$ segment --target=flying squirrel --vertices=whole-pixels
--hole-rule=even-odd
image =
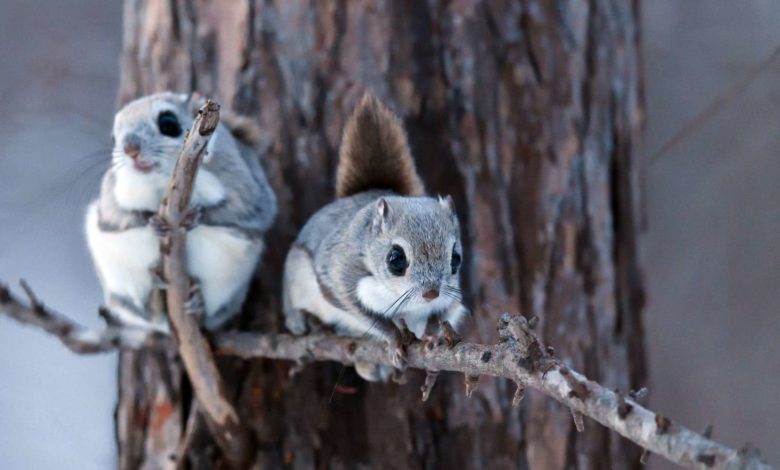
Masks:
[[[468,311],[462,304],[459,276],[462,254],[459,225],[451,197],[427,197],[410,152],[406,134],[398,118],[375,98],[367,93],[353,112],[343,131],[336,176],[336,200],[320,209],[305,224],[291,248],[286,259],[283,284],[283,302],[286,327],[295,334],[305,334],[307,327],[305,314],[312,314],[325,324],[334,327],[337,333],[355,337],[369,336],[387,342],[392,349],[395,367],[402,368],[404,360],[400,329],[406,326],[419,338],[424,337],[430,319],[440,319],[457,328]],[[355,369],[366,381],[387,380],[392,368],[358,362]]]
[[[167,321],[151,316],[149,302],[151,290],[157,285],[155,273],[159,263],[159,238],[161,228],[155,224],[155,217],[165,193],[187,129],[191,127],[201,100],[196,96],[164,92],[140,98],[125,105],[115,116],[113,127],[113,147],[110,167],[103,177],[99,197],[88,206],[85,225],[88,244],[104,293],[104,300],[113,319],[124,325],[163,332],[168,332]],[[275,218],[277,210],[276,197],[257,158],[255,132],[246,119],[223,113],[223,118],[210,140],[195,182],[188,218],[189,223],[186,248],[187,269],[202,294],[202,323],[211,330],[220,327],[240,310],[263,249],[263,235]]]

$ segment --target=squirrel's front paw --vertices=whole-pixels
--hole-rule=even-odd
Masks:
[[[169,222],[166,218],[162,217],[158,214],[153,215],[155,216],[150,217],[148,223],[151,228],[156,236],[161,237],[165,237],[169,235],[171,230],[171,226]]]
[[[185,213],[181,221],[181,225],[185,230],[189,231],[196,227],[199,223],[203,213],[203,210],[201,206],[193,206],[188,209]]]
[[[180,226],[188,232],[197,226],[203,214],[203,209],[199,206],[193,206],[186,211],[180,221]],[[149,218],[148,224],[152,229],[155,234],[159,237],[165,237],[169,235],[173,227],[170,222],[165,217],[161,217],[158,213]]]
[[[462,341],[462,337],[458,334],[449,322],[445,320],[439,323],[439,332],[436,334],[426,334],[421,339],[426,349],[431,350],[437,347],[444,346],[448,349],[452,349],[459,343]]]
[[[200,323],[206,312],[205,304],[199,283],[192,281],[190,287],[187,299],[184,304],[185,314],[194,316],[198,321]]]
[[[354,367],[358,375],[365,380],[371,382],[387,382],[393,373],[393,368],[388,366],[363,362],[356,362]]]
[[[396,341],[391,344],[391,360],[394,368],[401,370],[405,369],[407,365],[407,356],[406,345],[401,341]]]
[[[444,343],[448,349],[452,349],[455,346],[462,341],[463,338],[457,333],[453,327],[446,319],[440,322],[441,337]]]
[[[306,319],[304,313],[300,310],[295,309],[290,311],[286,312],[285,317],[285,325],[290,332],[297,336],[301,336],[307,333],[307,326]]]
[[[164,290],[168,288],[168,285],[164,278],[161,264],[157,263],[149,269],[152,281],[152,287],[156,289]]]

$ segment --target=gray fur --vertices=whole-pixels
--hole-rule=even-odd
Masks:
[[[221,181],[225,182],[228,189],[227,197],[223,203],[204,209],[201,222],[207,225],[230,227],[237,229],[249,237],[260,237],[271,225],[277,214],[277,202],[275,194],[257,158],[257,153],[248,147],[236,142],[240,148],[238,154],[219,147],[213,150],[210,158],[203,167],[218,176]]]

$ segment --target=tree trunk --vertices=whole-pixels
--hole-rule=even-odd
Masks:
[[[539,316],[543,340],[566,362],[606,386],[625,390],[642,386],[646,379],[641,313],[644,293],[637,265],[637,193],[635,153],[643,114],[637,0],[405,1],[275,1],[125,0],[124,41],[119,102],[158,90],[201,91],[231,110],[257,118],[265,137],[264,165],[279,195],[280,213],[245,311],[245,328],[281,331],[280,278],[285,252],[306,219],[333,196],[335,163],[342,126],[363,90],[369,89],[403,117],[418,166],[431,194],[453,194],[462,224],[465,255],[462,283],[474,320],[467,323],[466,337],[475,342],[494,342],[496,319],[505,311]],[[223,363],[240,412],[259,440],[257,462],[261,467],[533,468],[538,469],[638,467],[638,448],[591,421],[578,435],[567,408],[532,392],[520,408],[511,408],[513,384],[486,378],[470,399],[464,395],[463,378],[443,373],[428,402],[421,403],[419,389],[425,374],[410,372],[407,385],[363,383],[336,364],[312,364],[288,379],[289,363],[264,360],[242,363],[235,360]],[[123,353],[117,427],[123,468],[172,466],[191,398],[176,363],[167,368],[160,353]],[[217,463],[217,453],[204,443],[191,461],[207,467]],[[354,388],[355,394],[333,393]]]

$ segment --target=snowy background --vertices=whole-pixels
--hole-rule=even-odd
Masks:
[[[648,226],[642,245],[649,296],[646,323],[652,376],[650,386],[652,406],[696,430],[713,423],[716,439],[738,447],[748,440],[762,448],[772,464],[780,464],[780,400],[780,200],[780,60],[678,147],[654,162],[644,161]],[[118,1],[90,0],[71,2],[0,0],[0,102],[3,112],[0,141],[0,279],[11,283],[23,276],[49,304],[87,324],[98,325],[99,289],[83,241],[81,223],[83,208],[94,194],[107,159],[121,45],[121,8]],[[115,395],[115,356],[80,357],[67,353],[59,343],[44,335],[0,317],[0,469],[107,469],[116,466],[112,418]],[[780,45],[780,7],[775,0],[711,0],[705,3],[680,0],[649,0],[642,3],[648,122],[643,154],[651,155],[679,128]],[[654,468],[668,468],[657,458],[651,458]]]

